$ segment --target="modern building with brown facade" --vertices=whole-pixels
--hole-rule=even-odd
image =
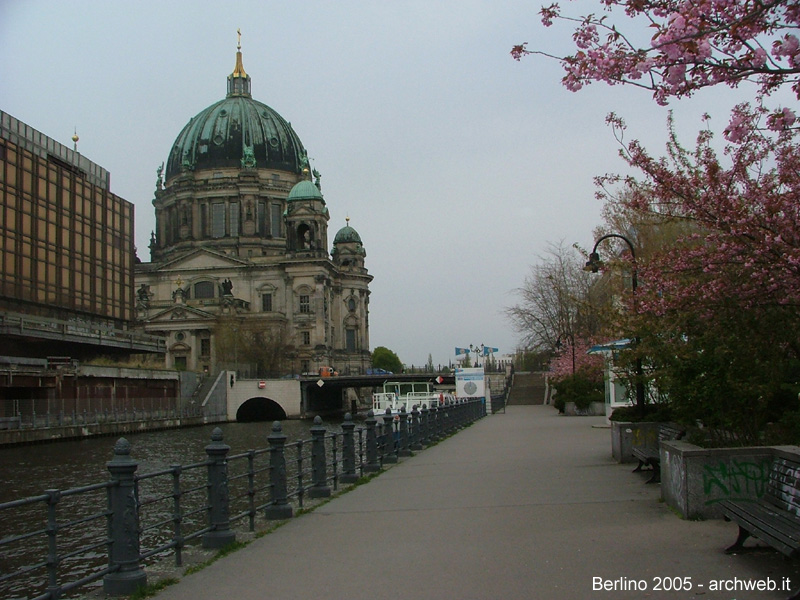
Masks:
[[[10,115],[0,110],[0,331],[3,335],[2,357],[46,358],[55,356],[84,359],[104,354],[126,354],[164,351],[164,341],[129,329],[134,315],[134,274],[135,251],[133,241],[134,205],[110,191],[110,176],[107,170]]]

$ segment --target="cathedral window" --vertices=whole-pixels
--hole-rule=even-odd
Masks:
[[[302,345],[307,346],[311,345],[311,335],[309,331],[303,331],[302,334]]]
[[[356,351],[356,329],[345,329],[346,338],[345,343],[346,341],[346,350],[350,352]]]
[[[310,295],[300,295],[299,300],[299,312],[302,313],[306,313],[306,314],[311,312],[310,307]]]
[[[267,231],[267,211],[266,206],[267,206],[265,201],[258,201],[257,208],[257,212],[258,232],[259,236],[266,237]]]
[[[271,293],[264,293],[262,296],[262,312],[273,312],[273,297]]]
[[[212,221],[211,225],[212,235],[213,238],[221,238],[225,236],[225,205],[222,203],[214,203],[212,206]]]
[[[210,299],[215,297],[215,283],[207,281],[202,281],[204,282],[199,282],[194,285],[194,299]]]
[[[229,222],[230,226],[230,236],[239,236],[239,224],[240,210],[239,204],[234,202],[230,204],[229,208],[230,214],[230,218]]]
[[[313,240],[313,233],[311,229],[307,224],[303,223],[297,229],[298,249],[308,249],[312,248]]]
[[[273,204],[270,206],[271,210],[271,219],[270,223],[271,229],[271,233],[272,237],[281,237],[281,206],[278,204]]]
[[[203,357],[210,357],[211,353],[211,342],[210,338],[202,338],[200,341],[200,355]]]

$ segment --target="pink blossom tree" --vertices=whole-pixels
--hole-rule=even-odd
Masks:
[[[594,341],[578,338],[576,339],[568,339],[561,343],[557,353],[550,362],[550,377],[555,380],[561,380],[577,374],[594,382],[603,382],[603,359],[601,355],[588,353],[589,349],[594,345]]]
[[[639,288],[635,305],[629,295],[629,327],[635,327],[642,343],[636,351],[651,360],[650,369],[662,390],[672,386],[673,395],[695,411],[687,415],[733,429],[776,416],[767,410],[758,415],[752,411],[770,405],[768,394],[778,398],[797,377],[800,348],[800,152],[795,111],[790,107],[766,107],[772,93],[788,88],[800,99],[800,5],[796,2],[753,2],[749,0],[599,0],[605,14],[576,18],[563,15],[557,3],[541,9],[543,25],[550,26],[557,20],[574,23],[575,54],[561,57],[520,44],[511,49],[514,59],[539,54],[560,60],[565,70],[564,85],[574,92],[595,81],[649,89],[657,103],[688,96],[705,87],[717,85],[736,87],[747,81],[757,84],[754,100],[734,108],[723,134],[726,141],[721,153],[715,151],[711,129],[701,131],[692,150],[682,147],[671,126],[666,156],[654,157],[638,141],[623,142],[624,120],[613,114],[608,119],[620,142],[623,157],[638,176],[623,177],[611,175],[596,178],[602,199],[621,204],[624,210],[689,224],[683,236],[648,256],[639,267]],[[643,22],[652,33],[648,44],[633,43],[640,36]],[[626,34],[613,20],[629,20],[635,35]],[[722,390],[737,400],[715,404]],[[754,351],[770,358],[760,365]],[[735,403],[739,410],[731,417],[725,414]],[[622,184],[625,194],[614,191]],[[697,413],[704,406],[714,410]]]
[[[800,43],[797,34],[800,23],[800,4],[786,0],[761,2],[749,0],[599,0],[606,14],[578,17],[563,16],[559,5],[555,3],[541,9],[542,24],[549,27],[557,20],[574,22],[576,27],[573,37],[577,49],[574,55],[558,57],[540,50],[529,50],[526,43],[513,46],[511,53],[516,60],[533,53],[560,59],[565,69],[564,85],[573,92],[594,81],[629,84],[651,90],[657,102],[664,104],[669,97],[689,96],[697,89],[722,83],[736,88],[744,80],[757,81],[762,94],[768,94],[788,84],[800,97]],[[632,22],[645,23],[652,34],[648,45],[640,45],[608,19],[622,14]]]

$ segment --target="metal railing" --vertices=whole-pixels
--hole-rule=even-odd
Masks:
[[[84,343],[88,343],[149,352],[166,353],[166,339],[141,333],[137,331],[125,330],[86,321],[67,321],[7,312],[0,312],[0,333],[7,335],[21,335],[53,340]]]
[[[0,425],[0,429],[32,429],[58,427],[97,425],[138,421],[154,421],[204,416],[203,407],[198,403],[176,401],[174,399],[163,401],[159,399],[141,399],[140,401],[128,399],[119,402],[122,406],[100,410],[36,411],[36,405],[47,401],[38,399],[1,399],[0,404],[0,416]],[[101,405],[103,400],[96,400],[95,404]],[[145,403],[152,406],[145,408]],[[166,404],[173,404],[172,408]]]
[[[173,554],[176,566],[182,566],[182,551],[189,543],[201,543],[204,548],[220,548],[236,541],[236,527],[255,532],[259,515],[266,520],[289,519],[310,500],[328,497],[343,484],[348,484],[435,443],[486,415],[485,404],[481,399],[384,414],[377,418],[370,412],[359,427],[347,413],[339,431],[329,431],[318,416],[310,429],[311,439],[288,442],[279,421],[274,422],[267,447],[230,455],[220,427],[213,430],[204,461],[172,466],[152,473],[138,474],[130,443],[122,437],[115,444],[112,459],[106,464],[111,478],[105,482],[64,490],[47,489],[44,494],[0,504],[0,521],[3,525],[0,552],[10,566],[0,576],[0,597],[29,598],[33,600],[55,600],[80,587],[101,581],[106,595],[128,595],[147,583],[146,567]],[[14,531],[23,523],[41,524],[26,531]]]

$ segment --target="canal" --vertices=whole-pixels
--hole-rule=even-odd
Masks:
[[[0,503],[38,495],[49,489],[64,490],[109,481],[107,463],[113,458],[113,449],[118,437],[99,437],[72,441],[13,447],[0,449]],[[173,465],[187,465],[207,460],[205,448],[211,441],[211,433],[216,426],[222,429],[225,443],[231,447],[229,456],[268,447],[267,439],[271,432],[272,422],[218,424],[196,427],[131,434],[125,436],[131,445],[131,458],[138,462],[137,474],[141,475],[166,469]],[[0,576],[45,560],[46,546],[39,538],[36,542],[17,544],[0,552]],[[46,506],[40,502],[21,511],[0,511],[0,538],[41,528]],[[26,598],[42,592],[44,576],[40,569],[36,577],[0,582],[0,597]],[[286,420],[281,424],[288,442],[310,439],[311,420]],[[96,494],[93,500],[86,499],[59,519],[68,519],[102,509],[105,499],[104,492]],[[101,547],[95,554],[98,560],[92,565],[77,561],[61,566],[72,574],[85,575],[104,561],[104,551]],[[340,422],[325,424],[330,432],[341,432]],[[193,485],[204,486],[200,470],[195,470],[197,480]],[[97,522],[93,528],[102,531],[103,522]]]

